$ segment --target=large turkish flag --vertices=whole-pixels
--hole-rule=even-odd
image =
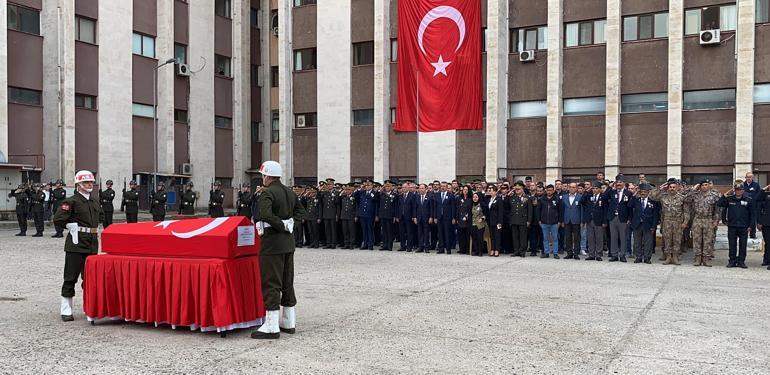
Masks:
[[[449,130],[469,130],[482,128],[480,5],[479,0],[403,0],[398,2],[398,99],[396,121],[394,127],[395,131],[412,131],[429,132]]]

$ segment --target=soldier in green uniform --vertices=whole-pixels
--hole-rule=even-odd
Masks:
[[[213,190],[210,191],[209,206],[209,211],[210,217],[215,218],[224,216],[224,212],[223,205],[225,198],[225,193],[221,189],[222,183],[219,181],[215,181],[213,185]]]
[[[30,203],[29,188],[24,185],[19,185],[16,190],[11,191],[8,195],[9,198],[15,198],[16,202],[16,213],[20,231],[16,236],[26,236],[28,215]]]
[[[103,228],[105,229],[113,223],[113,216],[114,210],[113,201],[115,197],[115,193],[112,188],[113,184],[113,180],[107,180],[106,183],[107,189],[103,190],[99,189],[99,198],[102,210],[104,214]]]
[[[64,249],[65,253],[64,278],[62,286],[61,317],[62,321],[70,321],[74,320],[72,313],[72,300],[75,294],[75,287],[78,278],[83,275],[86,258],[90,255],[98,253],[98,224],[104,220],[104,215],[96,196],[92,194],[94,183],[94,178],[92,173],[88,171],[80,171],[75,175],[76,193],[62,202],[53,217],[54,223],[69,230]]]
[[[42,237],[44,229],[45,203],[45,194],[42,190],[42,184],[35,184],[34,190],[29,192],[30,198],[30,211],[33,216],[36,229],[36,234],[31,237]]]
[[[307,186],[308,193],[306,203],[302,206],[306,208],[306,215],[302,218],[305,225],[305,234],[306,240],[305,245],[310,248],[319,248],[319,225],[320,221],[319,214],[319,208],[320,204],[316,195],[318,188],[314,186]]]
[[[136,181],[129,181],[129,190],[123,189],[123,195],[121,207],[121,211],[125,210],[127,223],[138,223],[138,214],[139,208],[138,204],[139,196],[139,192],[137,189],[137,185]]]
[[[63,187],[63,181],[60,179],[55,182],[55,188],[51,191],[52,196],[51,198],[52,212],[56,212],[59,206],[64,200],[66,197],[66,191]],[[55,233],[51,238],[59,238],[63,237],[63,232],[64,228],[56,225],[54,225],[55,229]]]
[[[236,204],[237,210],[237,216],[244,216],[249,218],[251,217],[251,213],[252,195],[250,191],[250,187],[248,183],[244,183],[241,185],[241,189],[238,193],[238,199]]]
[[[357,224],[355,220],[356,216],[356,201],[353,195],[353,190],[354,184],[350,183],[345,186],[340,198],[340,214],[339,214],[343,235],[344,249],[353,249],[355,246],[355,236]]]
[[[276,161],[266,161],[260,168],[266,189],[259,201],[260,221],[256,226],[261,238],[260,262],[262,289],[266,312],[266,322],[250,336],[255,339],[278,339],[281,332],[294,334],[296,326],[296,316],[295,312],[296,298],[293,285],[294,277],[294,258],[295,244],[292,234],[294,223],[305,215],[305,210],[298,198],[292,191],[281,183],[280,178],[282,171],[281,167]],[[283,306],[283,311],[279,312],[279,306]]]
[[[185,186],[185,189],[182,195],[179,210],[179,214],[188,215],[195,215],[195,203],[197,196],[193,188],[194,186],[192,181],[188,181]]]
[[[336,249],[337,233],[336,223],[339,218],[339,194],[334,188],[334,178],[327,178],[326,184],[322,186],[318,194],[318,198],[320,202],[320,217],[322,223],[326,245],[323,249]]]
[[[167,194],[165,191],[165,186],[163,182],[159,183],[155,192],[151,193],[150,202],[151,202],[150,209],[153,219],[153,221],[165,221],[166,209]]]

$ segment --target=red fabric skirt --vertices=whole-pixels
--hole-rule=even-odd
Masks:
[[[185,326],[203,331],[220,331],[257,326],[262,324],[265,312],[262,295],[258,256],[249,256],[233,259],[195,258],[166,258],[101,254],[87,258],[84,275],[84,311],[89,320],[109,318],[176,326]]]

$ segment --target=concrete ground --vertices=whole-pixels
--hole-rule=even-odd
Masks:
[[[258,373],[399,373],[608,374],[675,374],[770,374],[770,271],[759,267],[760,253],[750,253],[749,270],[724,268],[726,252],[719,252],[715,268],[692,267],[690,254],[684,266],[669,266],[529,258],[487,257],[350,250],[298,250],[296,257],[296,284],[298,299],[298,333],[270,342],[251,340],[248,331],[233,332],[223,339],[217,335],[138,324],[117,322],[90,326],[83,316],[80,296],[76,297],[76,322],[64,323],[59,320],[59,296],[63,262],[62,240],[47,238],[17,238],[12,231],[0,231],[0,374]]]

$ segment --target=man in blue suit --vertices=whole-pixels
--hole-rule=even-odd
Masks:
[[[366,181],[362,190],[359,190],[354,193],[354,197],[358,203],[357,214],[357,218],[361,226],[362,234],[362,244],[361,249],[373,250],[374,242],[374,219],[377,214],[377,209],[378,193],[372,190],[373,185],[372,181]]]
[[[454,194],[450,192],[447,182],[441,183],[439,192],[433,195],[433,217],[438,229],[438,247],[437,249],[439,254],[451,254],[451,233],[453,228],[455,213],[455,199]]]
[[[568,185],[568,192],[561,196],[561,211],[563,220],[561,225],[564,229],[564,233],[563,237],[565,242],[564,249],[567,253],[566,259],[572,259],[579,260],[580,248],[580,236],[582,217],[581,195],[577,193],[577,184],[573,182]]]
[[[414,207],[412,217],[413,222],[417,227],[417,249],[416,253],[429,253],[430,241],[430,224],[432,221],[433,206],[431,196],[427,193],[427,188],[425,184],[420,184],[418,190],[417,195],[414,199]]]
[[[609,227],[610,253],[610,262],[615,262],[617,261],[626,262],[625,254],[626,244],[626,233],[630,219],[632,195],[626,187],[623,175],[618,175],[614,184],[614,188],[607,189],[603,195],[603,199],[607,208],[607,212],[606,219]]]
[[[639,196],[634,198],[631,205],[632,214],[630,228],[633,230],[635,263],[642,263],[651,264],[652,251],[655,239],[656,229],[659,223],[660,217],[660,204],[649,197],[649,193],[652,188],[648,183],[643,183],[639,185]]]

